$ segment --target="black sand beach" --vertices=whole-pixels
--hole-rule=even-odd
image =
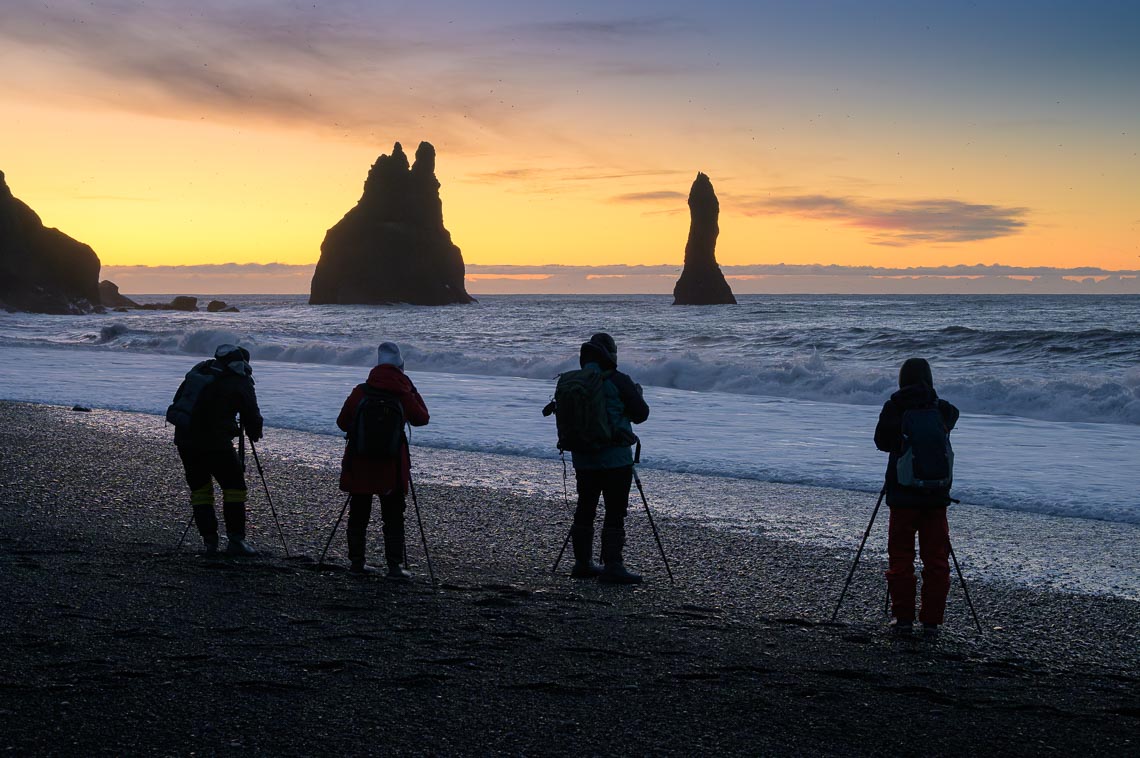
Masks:
[[[258,448],[293,557],[283,556],[254,466],[249,466],[251,537],[264,556],[248,560],[203,558],[193,529],[181,552],[172,552],[190,513],[179,461],[159,418],[0,402],[0,578],[4,608],[0,629],[0,747],[14,754],[376,754],[947,755],[1136,754],[1140,740],[1140,602],[1046,592],[975,579],[970,591],[988,631],[973,633],[956,585],[951,592],[952,621],[937,646],[889,640],[882,612],[881,562],[868,559],[853,585],[839,625],[826,624],[854,552],[816,548],[659,516],[677,585],[669,585],[645,522],[631,515],[630,564],[648,577],[636,590],[585,583],[549,574],[570,517],[560,500],[427,481],[417,488],[439,586],[431,587],[417,539],[408,541],[416,579],[410,584],[352,577],[340,568],[318,571],[314,565],[342,502],[335,494],[336,459],[295,461],[274,452],[274,431]],[[343,565],[343,530],[329,560]],[[773,499],[791,489],[772,485]]]

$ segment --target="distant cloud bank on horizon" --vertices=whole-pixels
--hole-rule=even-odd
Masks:
[[[1108,270],[1095,267],[1060,268],[982,265],[900,268],[831,265],[755,264],[721,267],[735,294],[1140,294],[1140,270]],[[671,294],[682,267],[678,265],[635,266],[631,265],[588,266],[467,264],[466,271],[467,286],[472,295],[521,294]],[[124,294],[308,294],[315,264],[227,264],[180,266],[104,266],[100,277],[115,282]]]

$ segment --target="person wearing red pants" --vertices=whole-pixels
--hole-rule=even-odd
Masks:
[[[350,493],[347,538],[350,572],[361,575],[372,574],[377,571],[366,565],[366,530],[371,517],[373,496],[379,496],[388,578],[407,579],[412,575],[404,568],[405,496],[411,481],[410,452],[401,425],[405,421],[413,426],[425,426],[429,421],[429,412],[417,389],[404,371],[404,363],[400,347],[394,342],[383,342],[378,347],[377,364],[370,372],[366,382],[355,387],[345,401],[336,422],[339,428],[348,434],[340,480],[340,490]],[[374,456],[359,450],[354,438],[363,404],[385,398],[398,402],[402,412],[399,426],[395,428],[396,443],[391,455]]]
[[[887,504],[890,510],[888,545],[889,566],[886,573],[892,608],[892,629],[896,634],[911,635],[916,616],[915,600],[917,582],[914,567],[916,533],[923,565],[921,607],[917,618],[923,625],[924,639],[935,640],[942,622],[950,584],[949,555],[950,546],[947,510],[953,457],[947,437],[959,418],[959,409],[936,394],[929,364],[925,359],[911,358],[904,362],[899,374],[899,388],[883,406],[874,436],[877,449],[889,453],[885,487]],[[928,479],[919,478],[924,465],[927,471],[940,469]]]

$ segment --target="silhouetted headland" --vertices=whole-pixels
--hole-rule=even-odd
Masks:
[[[57,314],[87,313],[97,309],[100,299],[98,284],[100,260],[91,247],[72,238],[57,229],[45,227],[36,212],[14,196],[5,181],[4,174],[0,171],[0,307],[15,310]]]
[[[690,190],[688,202],[691,218],[690,230],[686,246],[683,271],[674,289],[674,305],[736,304],[736,300],[715,258],[715,248],[719,230],[718,222],[719,203],[709,177],[699,172]]]
[[[464,287],[464,264],[461,253],[444,226],[438,180],[435,175],[435,150],[431,144],[421,141],[411,168],[400,144],[395,142],[391,155],[381,155],[369,171],[359,203],[327,232],[311,284],[310,304],[362,304],[401,303],[436,305],[474,302]]]

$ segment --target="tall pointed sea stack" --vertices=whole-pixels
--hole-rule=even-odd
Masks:
[[[435,175],[435,150],[430,143],[420,142],[412,168],[398,141],[390,155],[381,155],[369,171],[359,203],[327,232],[311,284],[310,304],[360,304],[403,303],[433,305],[474,302],[464,288],[464,264],[461,253],[444,226],[438,180]]]
[[[90,312],[99,302],[98,277],[101,263],[90,246],[77,241],[55,228],[46,228],[37,214],[27,205],[14,197],[0,171],[0,307],[33,312],[65,314]]]
[[[691,218],[691,225],[685,252],[683,271],[674,289],[674,305],[736,304],[736,300],[715,258],[715,246],[719,231],[718,221],[719,204],[709,177],[699,172],[692,186],[688,200]]]

